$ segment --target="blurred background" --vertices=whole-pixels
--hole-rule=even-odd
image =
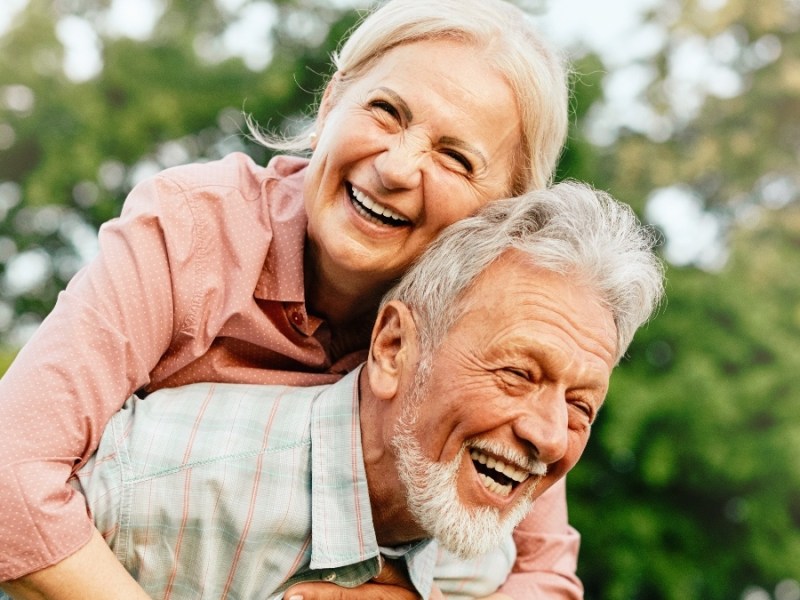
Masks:
[[[589,599],[632,600],[800,600],[800,13],[800,0],[519,0],[551,39],[567,50],[575,65],[572,132],[557,176],[585,180],[627,202],[663,232],[662,253],[668,264],[668,302],[637,338],[614,377],[610,395],[583,460],[569,478],[571,520],[584,536],[579,569]],[[269,156],[242,136],[244,112],[273,129],[292,128],[304,120],[329,69],[328,55],[368,2],[297,0],[3,0],[0,9],[0,373],[49,311],[66,282],[95,253],[98,224],[117,215],[132,184],[165,167],[243,150],[264,164]]]

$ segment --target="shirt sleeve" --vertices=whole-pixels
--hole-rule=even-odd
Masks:
[[[582,600],[584,596],[583,586],[576,574],[580,537],[579,533],[568,524],[566,493],[566,478],[562,479],[537,499],[533,511],[515,528],[514,539],[517,550],[517,557],[511,574],[499,591],[517,600],[544,598],[551,600]]]
[[[4,507],[0,525],[0,581],[17,578],[61,561],[88,542],[93,528],[83,498],[67,481],[96,448],[106,423],[132,392],[146,384],[150,373],[188,317],[192,297],[191,282],[196,273],[188,271],[189,257],[199,255],[194,245],[196,225],[190,210],[173,184],[162,177],[137,186],[127,200],[121,217],[101,227],[99,256],[77,274],[60,295],[56,305],[0,381],[0,458],[0,506]]]

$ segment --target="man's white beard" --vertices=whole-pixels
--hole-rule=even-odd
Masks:
[[[398,474],[406,489],[409,510],[420,526],[444,548],[463,559],[469,559],[487,553],[498,546],[527,514],[533,505],[533,485],[527,495],[519,500],[508,515],[504,519],[496,507],[467,508],[458,497],[457,479],[464,452],[468,451],[466,442],[453,460],[447,463],[437,463],[425,457],[413,432],[420,410],[425,410],[420,401],[423,396],[427,381],[427,365],[420,365],[411,398],[406,399],[399,424],[392,439],[392,445],[396,452]]]

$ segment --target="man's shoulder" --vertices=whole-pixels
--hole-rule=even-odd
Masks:
[[[260,455],[264,453],[310,445],[310,425],[312,406],[326,386],[304,388],[247,384],[215,383],[197,383],[175,388],[158,390],[144,398],[132,397],[115,418],[115,431],[124,433],[124,443],[132,468],[137,471],[136,477],[151,476],[162,470],[178,469]]]

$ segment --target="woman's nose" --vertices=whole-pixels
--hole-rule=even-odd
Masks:
[[[375,167],[383,186],[388,190],[413,189],[419,186],[422,180],[422,165],[425,155],[424,151],[408,140],[398,140],[376,157]]]

